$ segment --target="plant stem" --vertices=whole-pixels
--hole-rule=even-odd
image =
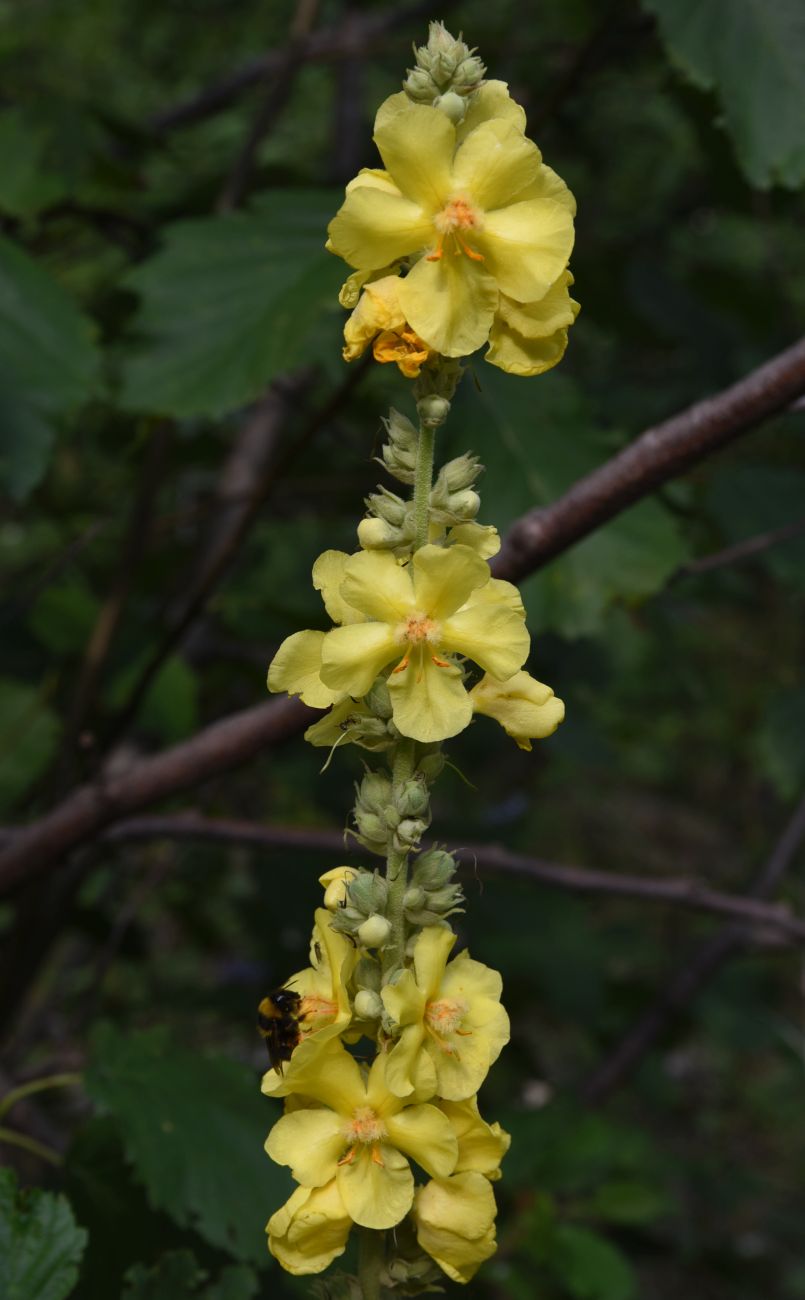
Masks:
[[[62,1158],[60,1154],[44,1144],[26,1134],[17,1131],[4,1128],[0,1128],[0,1144],[7,1144],[14,1145],[35,1155],[51,1164],[59,1166],[62,1162]]]
[[[435,429],[422,425],[420,429],[414,485],[414,514],[415,530],[414,551],[428,542],[429,500],[432,482],[434,455]]]
[[[359,1257],[358,1274],[363,1300],[380,1300],[381,1293],[380,1272],[384,1261],[385,1251],[385,1232],[363,1228],[359,1235]]]
[[[68,1087],[80,1084],[82,1077],[79,1073],[60,1073],[38,1078],[14,1088],[0,1100],[0,1118],[4,1115],[19,1101],[38,1092],[60,1087]]]
[[[390,848],[387,859],[386,874],[389,887],[386,915],[391,925],[391,938],[383,950],[382,962],[384,974],[403,963],[406,939],[404,911],[404,900],[408,878],[408,852]],[[415,764],[415,741],[402,737],[395,748],[392,771],[392,784],[395,791],[412,776]]]

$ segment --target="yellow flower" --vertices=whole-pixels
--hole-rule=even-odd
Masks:
[[[490,346],[485,355],[485,360],[510,373],[523,376],[532,376],[544,373],[560,361],[567,347],[568,330],[578,314],[579,304],[569,295],[569,285],[573,283],[573,276],[566,270],[543,297],[536,302],[520,303],[501,293],[498,309],[490,331]]]
[[[394,275],[375,280],[366,286],[344,328],[345,346],[343,352],[345,361],[352,361],[361,355],[371,343],[375,359],[380,363],[396,362],[402,373],[409,379],[419,376],[421,367],[434,353],[409,327],[399,304],[397,288],[401,282],[398,276]]]
[[[352,1221],[344,1206],[335,1179],[323,1186],[315,1188],[298,1187],[287,1201],[270,1219],[267,1226],[269,1251],[286,1271],[296,1275],[319,1274],[344,1252]]]
[[[477,1097],[473,1096],[461,1101],[440,1100],[437,1104],[450,1121],[458,1141],[458,1155],[455,1174],[471,1171],[481,1173],[492,1182],[500,1178],[500,1164],[511,1143],[511,1136],[502,1129],[499,1123],[488,1124],[479,1114]]]
[[[435,1260],[448,1276],[457,1283],[468,1283],[483,1262],[494,1254],[496,1247],[495,1230],[496,1204],[490,1182],[481,1173],[469,1171],[460,1173],[446,1179],[433,1179],[416,1193],[413,1214],[419,1246]]]
[[[474,711],[495,719],[522,750],[531,751],[533,739],[541,739],[551,735],[565,716],[565,704],[556,697],[550,687],[536,680],[524,671],[520,671],[502,683],[487,674],[469,691]]]
[[[323,1188],[334,1179],[344,1207],[353,1221],[368,1228],[387,1229],[399,1222],[411,1208],[415,1183],[407,1156],[414,1160],[432,1177],[448,1177],[456,1163],[458,1143],[449,1119],[432,1104],[407,1104],[388,1090],[385,1078],[385,1056],[377,1055],[367,1076],[363,1075],[355,1059],[338,1043],[332,1043],[310,1062],[308,1070],[297,1078],[297,1092],[313,1105],[295,1105],[275,1125],[266,1142],[266,1151],[277,1163],[289,1166],[296,1181],[306,1188]]]
[[[510,586],[490,581],[488,564],[470,548],[460,545],[443,548],[429,544],[416,551],[410,564],[402,568],[389,552],[363,552],[346,560],[340,592],[348,607],[359,611],[368,621],[341,626],[327,633],[322,644],[321,680],[329,689],[356,697],[364,697],[383,668],[397,660],[388,680],[395,726],[404,735],[428,744],[458,734],[471,721],[472,707],[455,654],[468,657],[502,681],[518,671],[528,653],[529,641],[522,610],[516,611],[507,595]]]
[[[341,866],[328,870],[319,877],[319,882],[324,889],[324,906],[330,911],[335,911],[338,907],[343,906],[347,896],[347,884],[358,875],[357,869],[347,866]]]
[[[330,248],[360,271],[370,271],[407,259],[416,259],[397,289],[400,308],[411,329],[434,350],[447,356],[467,356],[488,340],[502,294],[516,303],[539,303],[565,271],[573,242],[572,199],[566,200],[556,175],[542,165],[539,149],[523,135],[521,121],[481,112],[459,132],[441,110],[392,98],[378,111],[374,138],[387,170],[358,175],[348,188],[344,204],[329,226]]]
[[[269,667],[267,679],[268,689],[273,692],[285,691],[299,695],[303,702],[313,708],[324,708],[344,700],[345,693],[332,690],[323,683],[320,677],[322,648],[325,632],[306,630],[295,633],[283,642]],[[333,621],[343,624],[363,621],[364,616],[354,609],[350,609],[340,597],[339,590],[348,556],[344,552],[326,551],[315,562],[312,570],[313,586],[322,592],[326,609]]]
[[[502,983],[500,975],[463,952],[447,965],[447,959],[456,937],[448,928],[434,926],[423,929],[415,943],[412,969],[403,970],[397,980],[383,987],[381,996],[389,1016],[400,1028],[400,1035],[388,1054],[386,1076],[389,1087],[399,1095],[438,1096],[456,1102],[473,1096],[509,1038],[509,1019],[500,1002]]]

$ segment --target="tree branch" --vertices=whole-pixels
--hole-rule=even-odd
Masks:
[[[522,516],[505,537],[492,571],[499,577],[521,579],[648,492],[772,414],[786,409],[805,388],[805,339],[720,394],[685,411],[637,438],[627,449],[583,479],[547,509]],[[277,701],[235,714],[202,730],[192,740],[136,763],[136,779],[121,790],[119,777],[111,783],[116,795],[110,799],[108,781],[79,788],[0,852],[0,892],[14,886],[28,874],[36,875],[119,818],[134,813],[252,757],[262,747],[288,737],[308,724],[313,714],[297,701]],[[315,419],[327,420],[338,397],[337,392]],[[186,629],[176,627],[177,638]]]
[[[643,497],[770,416],[787,409],[805,390],[805,338],[717,395],[699,402],[659,425],[649,429],[602,466],[582,478],[552,505],[531,511],[517,520],[508,532],[492,565],[496,576],[516,583]]]
[[[747,935],[746,926],[730,923],[721,929],[670,972],[664,987],[655,1001],[638,1019],[585,1083],[582,1090],[582,1097],[591,1104],[602,1101],[631,1075],[676,1017],[687,1008],[704,986],[712,979],[731,956],[746,943]],[[805,797],[796,809],[766,863],[748,891],[749,898],[761,899],[773,894],[805,838]]]
[[[376,42],[397,28],[432,17],[433,7],[429,0],[420,1],[407,8],[392,8],[385,12],[342,20],[312,34],[300,44],[296,57],[305,62],[329,62],[364,54]],[[251,60],[191,98],[161,111],[152,117],[149,125],[154,132],[159,134],[200,121],[220,111],[253,86],[281,74],[288,56],[287,45]],[[457,0],[442,0],[439,9],[440,15],[456,7]]]
[[[555,863],[510,852],[497,844],[476,844],[446,846],[468,869],[472,864],[492,873],[521,876],[547,886],[582,893],[592,893],[678,906],[734,918],[753,925],[773,928],[799,941],[805,940],[805,921],[793,916],[785,904],[768,905],[750,898],[735,897],[710,889],[694,880],[677,878],[658,880]],[[313,828],[280,827],[233,819],[209,818],[190,812],[159,816],[144,816],[120,822],[104,834],[104,841],[114,843],[162,838],[211,840],[232,844],[247,844],[272,850],[293,849],[348,856],[370,856],[357,841],[346,842],[343,832]]]

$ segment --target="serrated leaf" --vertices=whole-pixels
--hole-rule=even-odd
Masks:
[[[82,404],[92,393],[98,380],[99,358],[92,340],[93,326],[59,285],[32,259],[9,240],[0,236],[0,431],[0,478],[14,497],[21,498],[39,481],[45,470],[54,435],[53,418]]]
[[[252,1300],[258,1289],[257,1279],[251,1269],[241,1266],[231,1266],[223,1269],[217,1281],[208,1283],[208,1273],[200,1267],[193,1254],[188,1251],[167,1252],[153,1269],[138,1263],[127,1272],[121,1300]]]
[[[162,1030],[122,1035],[109,1026],[101,1026],[93,1037],[91,1061],[85,1080],[87,1091],[96,1103],[117,1120],[128,1160],[146,1189],[152,1207],[166,1212],[179,1225],[194,1228],[206,1241],[242,1261],[264,1265],[267,1261],[264,1229],[266,1220],[290,1192],[288,1180],[266,1157],[262,1145],[276,1114],[263,1098],[253,1072],[228,1059],[206,1057],[174,1046]]]
[[[55,753],[61,730],[60,722],[46,703],[41,691],[11,678],[0,678],[0,811],[9,808],[45,769]]]
[[[805,65],[805,8],[800,0],[644,0],[645,7],[657,17],[663,40],[674,63],[700,88],[715,90],[724,111],[724,122],[733,140],[741,167],[751,183],[764,189],[776,183],[796,189],[805,181],[805,112],[803,108],[803,69]]]
[[[576,1300],[632,1300],[636,1293],[636,1278],[625,1256],[602,1236],[586,1228],[569,1224],[563,1224],[557,1227],[552,1240],[549,1261],[549,1266],[568,1294]]]
[[[142,298],[134,329],[144,338],[124,368],[123,403],[129,408],[178,416],[217,415],[256,398],[276,375],[308,360],[304,346],[321,310],[336,309],[337,290],[344,268],[323,249],[327,223],[337,207],[337,197],[329,192],[294,190],[266,195],[251,212],[181,222],[167,229],[164,248],[131,275],[129,282]]]
[[[14,1170],[0,1168],[0,1295],[5,1300],[62,1300],[70,1294],[77,1280],[79,1264],[88,1236],[76,1223],[66,1197],[34,1189],[18,1190]]]
[[[565,376],[550,375],[533,382],[483,374],[481,394],[462,394],[460,424],[464,436],[488,468],[481,485],[483,498],[481,519],[494,518],[502,529],[521,512],[554,500],[578,478],[606,460],[621,441],[599,431],[581,394]],[[537,630],[551,628],[570,638],[596,633],[608,608],[615,602],[638,603],[662,588],[671,574],[689,557],[689,548],[674,517],[657,499],[645,499],[576,545],[522,585],[531,624]]]

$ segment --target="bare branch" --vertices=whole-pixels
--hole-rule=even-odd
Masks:
[[[521,876],[547,886],[575,892],[602,894],[688,908],[736,918],[753,925],[772,928],[800,941],[805,940],[805,922],[794,916],[784,904],[767,905],[750,898],[732,897],[689,879],[654,879],[555,863],[510,852],[499,845],[478,843],[446,846],[468,868],[473,864],[489,872]],[[285,849],[305,850],[351,857],[368,853],[353,839],[346,844],[343,832],[313,828],[280,827],[233,819],[207,818],[191,812],[160,816],[139,817],[119,823],[104,834],[105,841],[115,843],[137,839],[195,839],[254,845],[272,850]]]
[[[659,425],[647,430],[617,455],[573,485],[559,500],[544,508],[532,510],[513,523],[492,566],[496,576],[517,582],[643,497],[770,416],[785,410],[805,391],[805,338],[722,392],[691,407]]]
[[[434,12],[430,0],[421,1],[406,8],[392,8],[386,12],[348,18],[310,35],[301,46],[297,56],[305,62],[333,62],[365,53],[396,28],[430,18]],[[281,74],[288,54],[288,46],[283,46],[251,60],[188,100],[163,110],[151,119],[150,126],[155,133],[162,133],[200,121],[226,107],[252,86]],[[457,0],[442,0],[439,9],[441,15],[456,7]]]
[[[730,546],[692,561],[678,570],[675,579],[703,574],[719,568],[728,566],[753,557],[777,545],[797,538],[805,534],[805,519],[800,519],[776,529],[752,536]]]
[[[656,1000],[638,1019],[585,1083],[581,1093],[588,1102],[598,1103],[605,1098],[630,1076],[677,1016],[686,1009],[705,985],[714,977],[729,958],[746,943],[747,935],[746,926],[729,923],[674,968]],[[803,798],[788,823],[769,858],[748,892],[750,898],[761,899],[773,894],[805,838],[805,798]]]

